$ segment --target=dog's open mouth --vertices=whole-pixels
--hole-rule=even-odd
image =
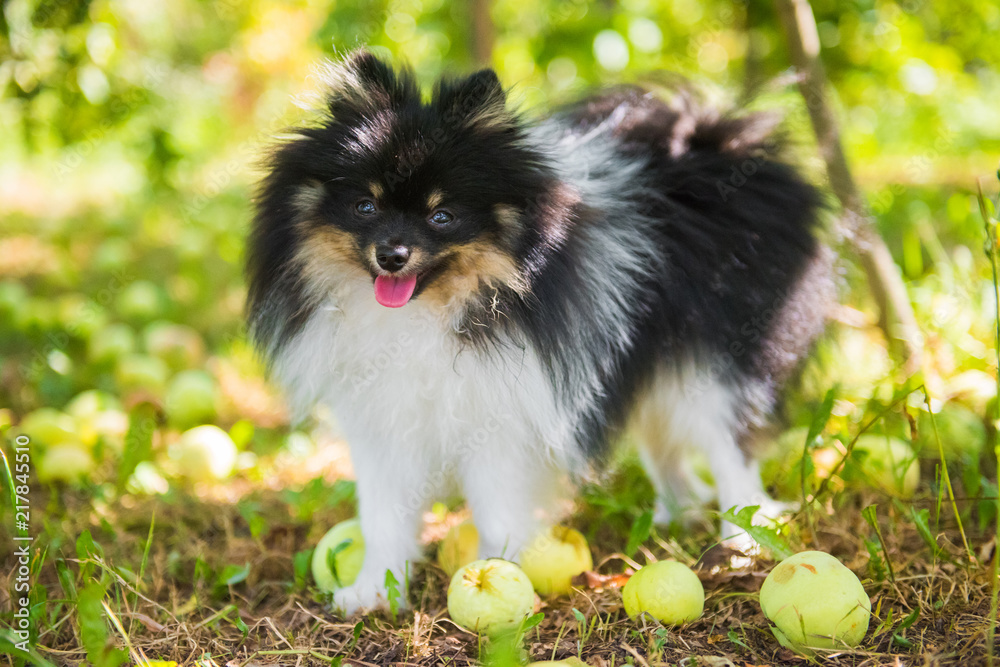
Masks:
[[[451,265],[449,258],[428,265],[422,265],[418,273],[406,275],[386,275],[373,272],[375,300],[384,307],[397,308],[404,306],[416,297]]]

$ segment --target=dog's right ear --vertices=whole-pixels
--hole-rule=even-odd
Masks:
[[[456,80],[442,80],[438,85],[435,95],[435,102],[448,118],[452,118],[467,126],[482,129],[504,130],[514,126],[514,116],[506,107],[506,94],[495,72],[491,69],[483,69],[464,78]]]
[[[334,64],[326,71],[328,103],[331,111],[336,116],[338,111],[344,111],[345,105],[353,111],[366,111],[387,108],[395,108],[411,102],[419,102],[419,90],[411,72],[404,69],[397,74],[391,66],[367,50],[362,48],[349,53],[341,62]]]

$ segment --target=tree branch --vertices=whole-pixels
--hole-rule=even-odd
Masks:
[[[777,11],[785,32],[792,62],[799,73],[799,90],[805,101],[821,155],[825,162],[831,189],[840,202],[842,209],[842,232],[858,255],[879,311],[879,323],[894,355],[908,374],[922,367],[922,336],[900,273],[886,245],[874,228],[873,220],[852,176],[843,150],[838,123],[827,94],[827,77],[819,55],[820,45],[815,19],[808,0],[775,0]]]
[[[489,66],[491,62],[495,30],[491,15],[491,0],[470,0],[472,49],[475,62],[481,66]]]

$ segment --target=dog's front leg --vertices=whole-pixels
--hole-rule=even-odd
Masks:
[[[351,453],[356,475],[356,491],[361,529],[365,543],[365,559],[359,575],[352,585],[339,590],[334,595],[334,605],[349,615],[362,610],[387,609],[389,603],[385,583],[390,570],[399,584],[399,592],[406,593],[408,566],[420,557],[419,537],[422,515],[437,489],[430,484],[426,463],[411,455],[412,451],[404,447],[365,447],[351,445]],[[399,600],[400,607],[408,606],[404,593]]]
[[[462,472],[462,486],[480,537],[479,558],[499,557],[517,561],[521,550],[541,527],[554,521],[553,507],[561,489],[562,475],[545,457],[529,451],[506,448],[500,451],[482,452],[467,463]]]

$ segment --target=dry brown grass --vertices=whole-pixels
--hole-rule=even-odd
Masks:
[[[161,499],[132,500],[125,504],[104,505],[80,494],[63,496],[64,508],[52,502],[43,539],[50,547],[35,583],[48,591],[48,622],[39,639],[39,652],[56,664],[77,664],[84,660],[75,609],[58,578],[55,561],[65,557],[73,573],[80,567],[72,541],[86,528],[105,552],[98,565],[113,579],[107,602],[125,632],[112,632],[121,647],[130,644],[134,655],[192,665],[321,665],[339,657],[345,665],[477,665],[484,643],[449,620],[446,609],[447,576],[433,564],[418,565],[411,584],[412,610],[401,612],[395,624],[384,612],[359,619],[338,618],[309,590],[292,584],[295,553],[310,549],[324,529],[347,514],[349,507],[319,509],[309,522],[296,517],[296,508],[276,490],[255,495],[259,515],[270,517],[267,528],[255,538],[235,502],[183,494],[166,503]],[[827,665],[985,665],[990,600],[989,562],[996,552],[986,537],[972,536],[979,562],[968,565],[954,523],[943,516],[937,539],[943,550],[935,559],[910,521],[883,497],[865,493],[835,497],[826,510],[796,522],[815,529],[794,531],[793,546],[830,551],[861,576],[872,599],[873,617],[870,630],[860,649],[830,653],[815,661]],[[707,590],[706,612],[700,620],[680,628],[665,628],[650,619],[630,620],[623,613],[619,591],[607,577],[582,578],[574,595],[542,601],[543,621],[525,636],[526,658],[542,660],[579,656],[592,665],[798,665],[810,662],[779,646],[771,635],[755,596],[772,563],[763,559],[737,568],[718,546],[703,552],[698,569]],[[878,502],[883,531],[896,580],[872,581],[863,537],[873,533],[860,517],[860,508]],[[575,523],[585,531],[597,528],[592,546],[602,574],[622,573],[628,560],[615,553],[623,544],[581,510]],[[692,533],[648,540],[637,558],[685,557],[711,544],[709,533]],[[234,586],[218,587],[212,577],[226,565],[250,564],[247,578]],[[155,516],[154,536],[142,580],[136,583],[151,519]],[[917,609],[920,613],[909,627],[900,631],[899,623]],[[581,625],[574,609],[586,618]]]

